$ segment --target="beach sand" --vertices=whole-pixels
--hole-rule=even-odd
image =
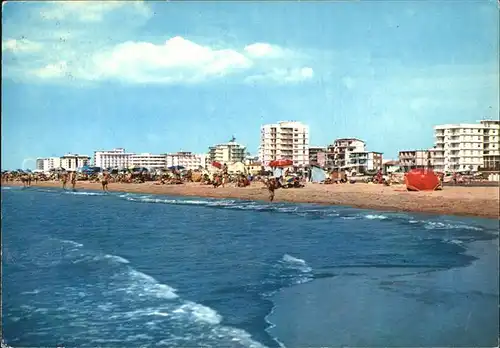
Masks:
[[[423,192],[408,192],[404,185],[385,186],[381,185],[359,183],[357,184],[339,184],[335,185],[307,184],[305,188],[295,189],[280,189],[276,191],[275,202],[315,203],[320,204],[349,206],[357,208],[390,211],[420,212],[424,213],[465,216],[473,216],[498,219],[500,214],[499,187],[446,187],[441,191]],[[109,183],[109,190],[123,192],[171,195],[176,196],[187,196],[240,199],[247,200],[268,200],[268,192],[262,183],[254,183],[250,186],[245,188],[239,188],[232,186],[215,188],[197,183],[189,183],[178,185],[157,185],[151,182],[140,184]],[[82,181],[77,183],[77,189],[101,190],[101,184]],[[52,187],[61,187],[61,182],[40,182],[31,186]],[[23,185],[17,182],[4,185]]]

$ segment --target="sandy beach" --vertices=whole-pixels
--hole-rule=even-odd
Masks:
[[[295,189],[281,189],[276,191],[275,201],[280,202],[315,203],[320,204],[348,206],[358,208],[391,211],[401,211],[464,216],[472,216],[499,219],[499,187],[445,187],[443,191],[425,192],[407,192],[404,185],[387,186],[370,184],[355,184],[333,185],[309,184],[305,188]],[[250,186],[245,188],[238,188],[233,186],[222,188],[215,188],[197,183],[188,183],[180,185],[156,185],[152,183],[134,184],[110,183],[109,191],[127,192],[181,196],[189,196],[254,200],[268,200],[267,190],[262,183],[254,183]],[[100,183],[78,182],[77,189],[101,190]],[[35,186],[46,187],[62,187],[60,182],[40,182]],[[16,182],[1,185],[22,185]]]

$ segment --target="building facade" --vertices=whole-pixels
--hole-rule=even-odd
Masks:
[[[382,169],[382,153],[377,152],[361,151],[354,151],[349,153],[349,159],[345,167],[356,171],[356,173],[364,174],[368,171],[372,171]]]
[[[146,168],[149,170],[162,169],[166,169],[167,166],[166,155],[157,155],[149,153],[143,153],[141,154],[135,154],[130,157],[130,167],[137,167]]]
[[[44,172],[48,172],[52,169],[60,168],[61,166],[61,158],[59,157],[49,157],[47,158],[37,158],[36,163],[36,169],[39,170],[43,170]]]
[[[207,167],[206,166],[206,154],[194,154],[190,152],[186,152],[182,151],[183,152],[172,153],[166,154],[166,164],[167,168],[175,166],[181,166],[188,170],[195,170]]]
[[[433,168],[437,171],[448,172],[473,171],[484,170],[499,170],[500,156],[500,140],[499,136],[500,126],[500,121],[495,121],[484,120],[474,124],[451,124],[434,126],[435,144],[434,148],[430,150]]]
[[[268,166],[270,161],[284,159],[292,160],[294,166],[301,167],[305,167],[309,166],[309,126],[295,121],[282,121],[275,124],[269,124],[261,126],[261,136],[259,150],[259,158],[264,166]]]
[[[322,166],[319,162],[318,155],[320,153],[326,153],[327,149],[326,147],[316,146],[310,146],[309,149],[309,164],[312,165],[317,165],[321,167],[325,166],[324,165],[324,162]],[[320,155],[320,159],[321,157],[323,158],[325,157]]]
[[[351,163],[351,159],[356,159],[357,160],[358,155],[355,155],[351,158],[351,154],[356,153],[365,153],[365,142],[359,139],[355,138],[340,138],[335,140],[333,144],[329,145],[327,148],[327,161],[326,166],[330,169],[339,171],[348,168],[352,167],[356,163]]]
[[[91,160],[90,156],[85,155],[71,154],[66,154],[60,158],[60,167],[68,171],[75,171],[81,167],[90,165],[90,160]]]
[[[219,144],[209,147],[209,151],[206,159],[206,163],[211,163],[215,161],[222,163],[244,162],[246,154],[246,147],[236,142],[234,136],[229,142],[225,143]]]
[[[432,157],[429,150],[406,150],[404,151],[399,151],[398,160],[400,167],[406,172],[412,169],[419,168],[432,168]]]
[[[135,153],[128,153],[122,148],[116,148],[112,150],[102,151],[94,151],[94,166],[105,168],[117,168],[121,169],[130,167],[132,165],[131,158]]]

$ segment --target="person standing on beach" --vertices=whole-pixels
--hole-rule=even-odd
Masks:
[[[273,179],[269,179],[266,184],[269,194],[269,198],[270,202],[273,202],[275,193],[275,189],[277,188],[277,184],[276,179],[272,178]]]
[[[103,191],[105,192],[109,192],[108,189],[109,173],[105,172],[103,175],[101,182]]]

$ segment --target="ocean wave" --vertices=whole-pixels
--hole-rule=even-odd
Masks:
[[[388,217],[384,215],[376,214],[370,214],[363,216],[367,219],[374,220],[383,220],[388,219]]]
[[[218,324],[222,321],[222,317],[214,310],[210,308],[197,303],[189,301],[172,311],[175,314],[184,314],[189,316],[195,321],[208,323],[213,325]]]
[[[107,254],[103,256],[105,259],[109,259],[119,263],[125,264],[129,264],[130,263],[129,260],[126,259],[116,255],[111,255]]]
[[[70,240],[58,240],[63,243],[70,244],[73,246],[77,247],[78,248],[83,247],[83,244]]]
[[[158,298],[169,299],[173,299],[178,298],[178,296],[175,289],[165,284],[162,284],[152,277],[146,274],[136,270],[130,267],[129,271],[129,275],[133,281],[129,290],[137,291],[139,286],[143,291]]]
[[[457,224],[444,222],[440,222],[424,221],[424,228],[430,230],[434,230],[434,229],[438,230],[457,229],[473,230],[478,231],[483,231],[483,228],[462,224]]]
[[[102,196],[106,195],[105,193],[97,192],[79,191],[66,191],[63,193],[73,195],[93,196]]]

